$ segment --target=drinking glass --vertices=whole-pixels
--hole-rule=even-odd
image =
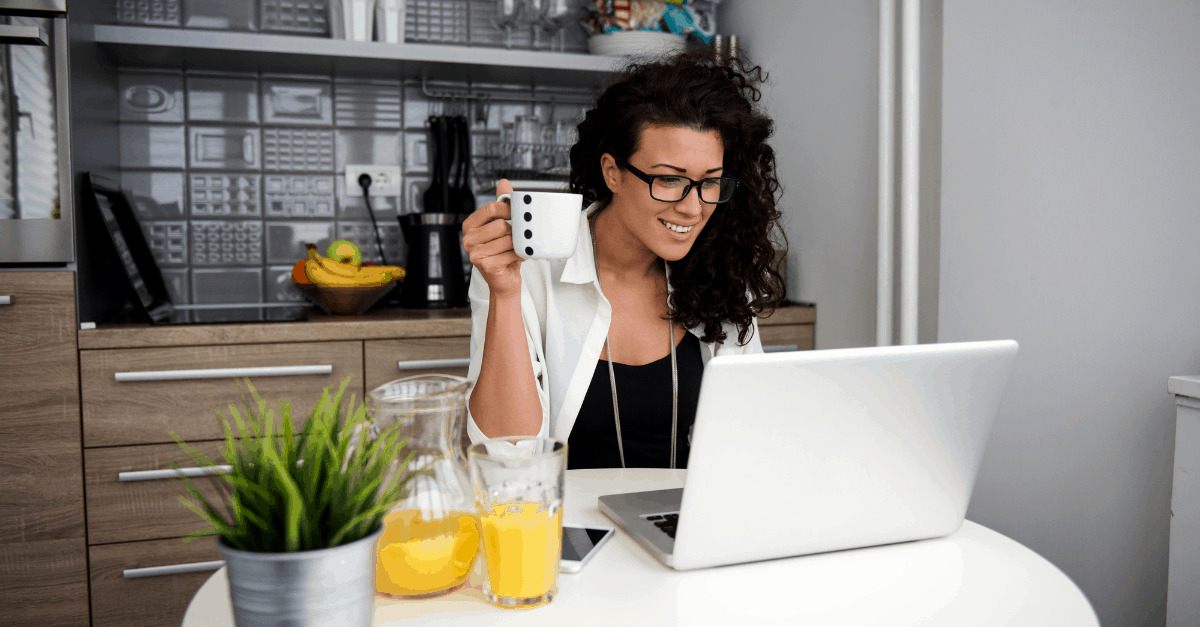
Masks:
[[[474,444],[467,451],[480,519],[480,527],[485,565],[484,596],[494,605],[507,608],[533,607],[550,602],[558,590],[556,585],[561,553],[563,502],[567,447],[563,441],[548,438],[519,437],[494,439]]]
[[[512,28],[518,21],[523,11],[524,4],[524,0],[496,0],[497,4],[497,16],[496,20],[497,24],[505,33],[505,42],[506,48],[512,48]]]
[[[543,0],[543,7],[539,15],[539,22],[541,26],[551,37],[551,50],[556,42],[558,51],[565,51],[565,26],[578,18],[581,12],[567,0]]]
[[[538,117],[531,115],[519,115],[516,119],[515,131],[517,144],[516,153],[516,168],[524,170],[536,170],[535,151],[536,146],[541,143],[540,130],[541,126]]]

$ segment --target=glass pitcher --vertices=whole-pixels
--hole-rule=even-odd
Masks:
[[[407,470],[421,472],[408,483],[408,494],[385,516],[383,533],[378,543],[376,589],[378,594],[398,598],[428,598],[455,590],[465,582],[476,561],[479,544],[479,524],[473,492],[459,443],[466,412],[465,396],[468,380],[452,375],[430,374],[399,379],[380,386],[369,393],[376,429],[397,422],[400,426],[400,438],[407,439],[406,455],[412,453]]]

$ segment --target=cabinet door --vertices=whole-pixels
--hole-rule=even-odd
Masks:
[[[186,543],[181,539],[111,544],[90,547],[92,626],[97,626],[178,627],[194,594],[221,564],[222,558],[212,537]]]
[[[245,390],[237,378],[246,374],[261,397],[273,408],[278,400],[291,402],[294,422],[299,426],[326,386],[335,391],[343,378],[352,378],[347,391],[362,399],[362,342],[327,342],[131,349],[84,350],[80,355],[84,445],[89,447],[172,442],[171,431],[187,442],[220,439],[224,435],[214,412],[220,410],[228,417],[230,403],[242,411],[242,395]]]
[[[86,547],[84,537],[70,539],[0,544],[0,621],[0,625],[25,626],[33,625],[39,627],[88,625],[88,597]]]
[[[466,376],[469,362],[470,337],[458,337],[416,338],[396,340],[373,340],[365,342],[364,359],[366,389],[368,393],[380,385],[399,378],[432,372]]]
[[[4,400],[0,428],[0,543],[84,537],[76,327],[73,273],[72,272],[0,272],[0,396]]]
[[[179,498],[187,493],[184,483],[173,475],[172,463],[183,469],[197,466],[177,444],[98,448],[85,450],[88,536],[90,544],[97,544],[182,537],[207,526],[202,519],[180,503]],[[215,478],[208,477],[193,477],[192,481],[214,504],[225,500]],[[219,455],[220,442],[203,442],[194,444],[211,459],[221,463]]]
[[[0,609],[0,624],[77,625],[88,622],[86,556],[84,528],[75,309],[73,273],[56,271],[0,271],[0,394],[4,406],[0,411]]]

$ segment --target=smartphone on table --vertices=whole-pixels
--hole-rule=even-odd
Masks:
[[[615,531],[613,527],[563,525],[562,557],[560,564],[560,571],[566,573],[575,573],[580,571],[584,565],[599,549],[606,542],[614,535]]]

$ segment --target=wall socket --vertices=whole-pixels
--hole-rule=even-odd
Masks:
[[[363,193],[358,181],[359,176],[365,173],[372,177],[372,183],[369,190],[370,197],[398,197],[401,192],[401,171],[399,166],[363,165],[347,165],[345,171],[346,197],[362,197]]]

